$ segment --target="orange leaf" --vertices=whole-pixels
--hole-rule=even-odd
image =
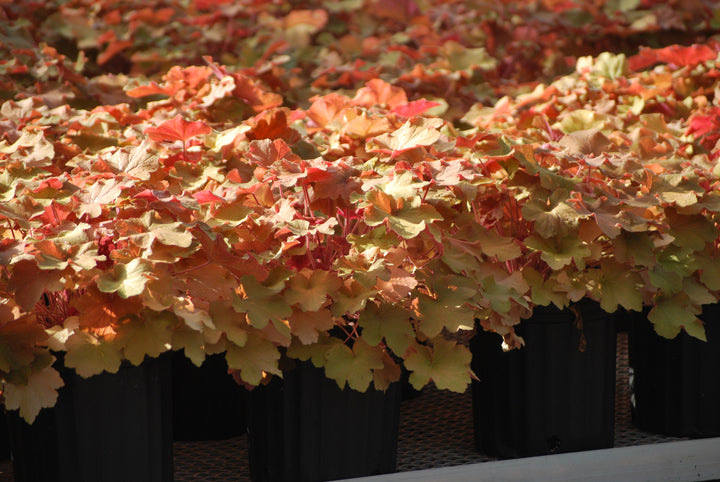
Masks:
[[[255,124],[250,131],[246,132],[246,138],[250,140],[273,139],[284,139],[291,143],[297,142],[299,136],[297,131],[289,127],[286,114],[281,110],[276,110],[278,111],[265,113],[264,115],[256,117]]]
[[[380,79],[372,79],[367,82],[365,87],[358,90],[356,95],[352,101],[354,105],[365,107],[371,107],[374,105],[385,105],[390,108],[409,103],[405,92],[402,88],[394,86]]]
[[[118,41],[114,41],[110,42],[106,49],[102,53],[98,55],[97,60],[98,65],[102,65],[109,61],[113,57],[122,51],[129,47],[133,45],[132,41],[128,40],[122,40]]]
[[[177,116],[160,124],[157,128],[150,127],[144,130],[151,140],[160,142],[165,141],[180,141],[184,142],[198,135],[205,134],[211,132],[211,128],[201,121],[189,122],[185,120],[179,113]]]
[[[342,121],[343,117],[343,113],[346,108],[350,107],[350,103],[348,98],[336,93],[332,93],[321,97],[317,97],[313,98],[313,103],[306,113],[311,120],[320,127],[324,127],[336,120]]]
[[[169,86],[161,87],[154,81],[149,84],[136,87],[127,91],[127,95],[134,98],[137,98],[154,95],[163,95],[172,96],[182,87],[177,85],[172,87],[167,87]]]
[[[142,307],[142,303],[139,297],[122,298],[114,294],[101,293],[97,288],[92,287],[79,297],[73,300],[72,305],[78,312],[80,326],[84,328],[103,328],[116,323],[126,316],[130,314],[139,312]]]
[[[253,108],[256,112],[262,112],[270,108],[280,106],[283,102],[283,98],[277,94],[265,91],[258,86],[254,81],[247,77],[239,74],[233,75],[236,87],[232,94],[244,101]]]
[[[34,261],[22,260],[12,266],[12,274],[6,288],[14,294],[14,300],[20,308],[27,312],[31,311],[35,305],[40,299],[48,285],[56,282],[60,277],[60,272],[55,270],[41,270]]]
[[[309,312],[298,310],[293,310],[293,314],[288,320],[293,334],[298,337],[303,344],[310,344],[318,341],[319,333],[326,331],[334,326],[334,322],[330,312],[327,308],[323,308],[317,311]]]

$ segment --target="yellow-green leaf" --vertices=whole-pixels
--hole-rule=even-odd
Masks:
[[[21,417],[29,423],[33,422],[42,408],[50,407],[54,406],[57,399],[58,394],[57,390],[64,385],[59,373],[53,367],[49,366],[39,371],[29,375],[27,384],[22,385],[18,385],[11,383],[5,383],[4,390],[5,406],[7,410],[18,410]]]
[[[230,369],[236,370],[240,370],[240,376],[244,382],[256,386],[261,382],[264,373],[268,373],[282,376],[282,373],[278,367],[278,362],[280,358],[280,353],[276,347],[270,342],[259,336],[251,333],[243,347],[239,347],[233,344],[228,344],[226,355],[226,360]]]
[[[412,352],[405,359],[405,367],[412,371],[409,378],[410,383],[418,390],[430,382],[434,382],[438,389],[448,389],[455,392],[461,393],[465,391],[471,380],[471,371],[470,366],[471,354],[468,348],[446,339],[435,339],[432,347],[424,345],[416,345],[411,348]]]
[[[360,314],[358,324],[362,328],[363,338],[371,345],[378,345],[384,340],[389,348],[396,354],[402,356],[410,345],[415,336],[414,330],[410,321],[410,316],[407,311],[398,306],[390,304],[383,304],[378,306],[371,302]]]
[[[335,380],[342,390],[347,384],[351,389],[362,392],[366,391],[373,378],[373,370],[384,368],[383,351],[378,347],[367,344],[361,339],[356,340],[352,349],[345,345],[339,344],[330,348],[326,355],[325,373],[327,377]]]
[[[112,271],[103,273],[96,281],[98,289],[102,292],[108,293],[117,292],[121,297],[126,298],[133,296],[140,295],[143,291],[148,280],[148,275],[152,270],[152,265],[148,262],[140,258],[136,258],[126,264],[117,264]]]
[[[126,359],[136,366],[140,365],[146,356],[157,357],[162,353],[171,349],[172,331],[177,322],[177,318],[173,314],[166,312],[154,312],[146,309],[142,317],[132,317],[118,327],[115,341],[118,347],[122,349]]]
[[[65,342],[66,353],[64,362],[67,367],[74,368],[78,375],[85,378],[102,373],[104,371],[116,374],[121,364],[121,356],[115,344],[99,340],[95,337],[86,332],[80,331],[75,331]]]

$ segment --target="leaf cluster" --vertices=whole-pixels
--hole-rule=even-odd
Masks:
[[[718,160],[717,42],[643,49],[634,55],[605,53],[585,57],[598,38],[655,32],[668,26],[701,32],[713,23],[693,11],[674,11],[655,2],[380,2],[373,1],[309,2],[302,10],[280,2],[160,2],[151,10],[133,2],[73,2],[46,2],[34,13],[19,4],[1,7],[13,24],[0,26],[5,61],[0,61],[0,204],[0,371],[7,405],[31,422],[42,407],[52,406],[62,381],[52,365],[55,352],[65,352],[65,364],[86,378],[177,349],[199,366],[208,354],[223,353],[239,380],[254,386],[281,374],[286,359],[311,360],[342,387],[385,389],[406,368],[416,389],[430,383],[462,392],[471,380],[469,349],[460,340],[476,326],[499,333],[510,348],[524,344],[513,329],[539,305],[565,306],[589,296],[608,312],[652,306],[649,317],[659,333],[672,338],[682,329],[703,339],[700,306],[718,301]],[[573,47],[574,71],[559,56],[575,38],[590,39]],[[518,18],[535,19],[518,28]]]

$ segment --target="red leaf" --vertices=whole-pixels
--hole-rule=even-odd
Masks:
[[[716,107],[711,110],[710,115],[694,115],[690,120],[687,134],[694,134],[698,137],[705,135],[720,128],[720,108]]]
[[[419,100],[413,101],[406,104],[399,105],[393,108],[390,112],[406,117],[410,117],[421,114],[434,107],[441,105],[439,102],[428,101],[424,98]]]
[[[708,60],[716,59],[717,54],[714,49],[706,45],[695,44],[687,47],[678,45],[673,45],[659,49],[641,48],[639,53],[628,60],[630,68],[637,71],[644,69],[657,63],[665,63],[674,65],[679,67],[690,66],[694,66]]]
[[[144,130],[151,140],[160,142],[165,141],[180,141],[184,142],[198,135],[205,134],[211,132],[211,128],[201,121],[189,122],[185,120],[179,113],[175,118],[165,121],[156,128],[151,127]]]
[[[218,202],[224,203],[225,201],[224,199],[216,195],[208,190],[204,190],[192,194],[193,198],[195,198],[200,204],[204,204]]]
[[[72,209],[56,202],[52,201],[49,205],[45,207],[43,213],[40,215],[34,216],[30,219],[42,221],[44,224],[52,226],[58,226],[72,213]]]

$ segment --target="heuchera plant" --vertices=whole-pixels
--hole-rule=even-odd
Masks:
[[[62,381],[53,366],[54,353],[65,352],[64,364],[86,377],[178,349],[199,365],[207,354],[224,353],[238,380],[251,386],[282,374],[283,358],[309,359],[342,387],[385,389],[406,367],[416,389],[432,381],[439,387],[463,392],[470,380],[470,353],[455,335],[476,325],[500,333],[509,348],[523,345],[513,328],[539,304],[563,307],[586,296],[598,300],[605,310],[651,308],[649,317],[661,335],[673,337],[682,329],[703,339],[699,307],[716,301],[720,285],[718,258],[717,43],[642,50],[632,58],[607,53],[587,58],[606,38],[657,39],[656,32],[713,28],[716,22],[703,1],[688,10],[676,10],[662,2],[426,2],[421,0],[310,2],[301,10],[281,2],[165,1],[150,10],[137,2],[19,2],[1,8],[0,41],[0,114],[0,364],[6,406],[32,421],[42,407],[53,406]]]
[[[473,309],[462,305],[476,294],[472,281],[450,271],[440,259],[443,247],[442,211],[464,211],[462,197],[474,197],[473,186],[484,178],[462,159],[451,156],[455,143],[446,135],[444,121],[420,115],[435,104],[424,101],[408,102],[403,90],[375,80],[351,97],[336,95],[315,98],[308,110],[279,108],[282,98],[262,90],[254,81],[208,61],[210,66],[172,69],[159,84],[141,85],[127,90],[130,97],[162,96],[133,113],[124,105],[98,107],[90,111],[62,107],[50,109],[36,98],[6,102],[1,108],[14,128],[14,141],[0,143],[3,158],[2,329],[6,405],[32,421],[41,407],[52,405],[61,381],[52,364],[51,351],[66,351],[64,363],[85,377],[118,370],[123,359],[136,364],[170,349],[182,350],[198,365],[206,354],[222,352],[244,383],[255,385],[271,374],[280,375],[280,356],[310,359],[341,385],[364,391],[372,383],[381,390],[399,378],[402,359],[416,388],[433,380],[439,387],[462,391],[470,380],[469,353],[464,346],[444,338],[444,329],[472,328]],[[460,199],[452,191],[466,184]]]
[[[595,58],[580,58],[575,73],[514,99],[502,98],[492,109],[476,105],[463,119],[505,139],[505,155],[498,160],[505,173],[498,181],[509,194],[502,199],[503,215],[490,221],[500,232],[511,232],[524,253],[504,266],[509,276],[517,274],[526,283],[509,298],[521,304],[516,294],[528,295],[534,304],[560,306],[587,297],[597,300],[605,311],[613,312],[619,307],[638,311],[650,305],[648,317],[659,334],[672,339],[683,329],[693,336],[705,339],[703,324],[697,317],[703,305],[718,302],[717,227],[718,202],[716,137],[711,134],[717,108],[710,106],[707,96],[716,88],[718,44],[643,50],[628,60],[624,55],[603,54]],[[501,333],[510,324],[502,310],[496,310],[482,324]]]

